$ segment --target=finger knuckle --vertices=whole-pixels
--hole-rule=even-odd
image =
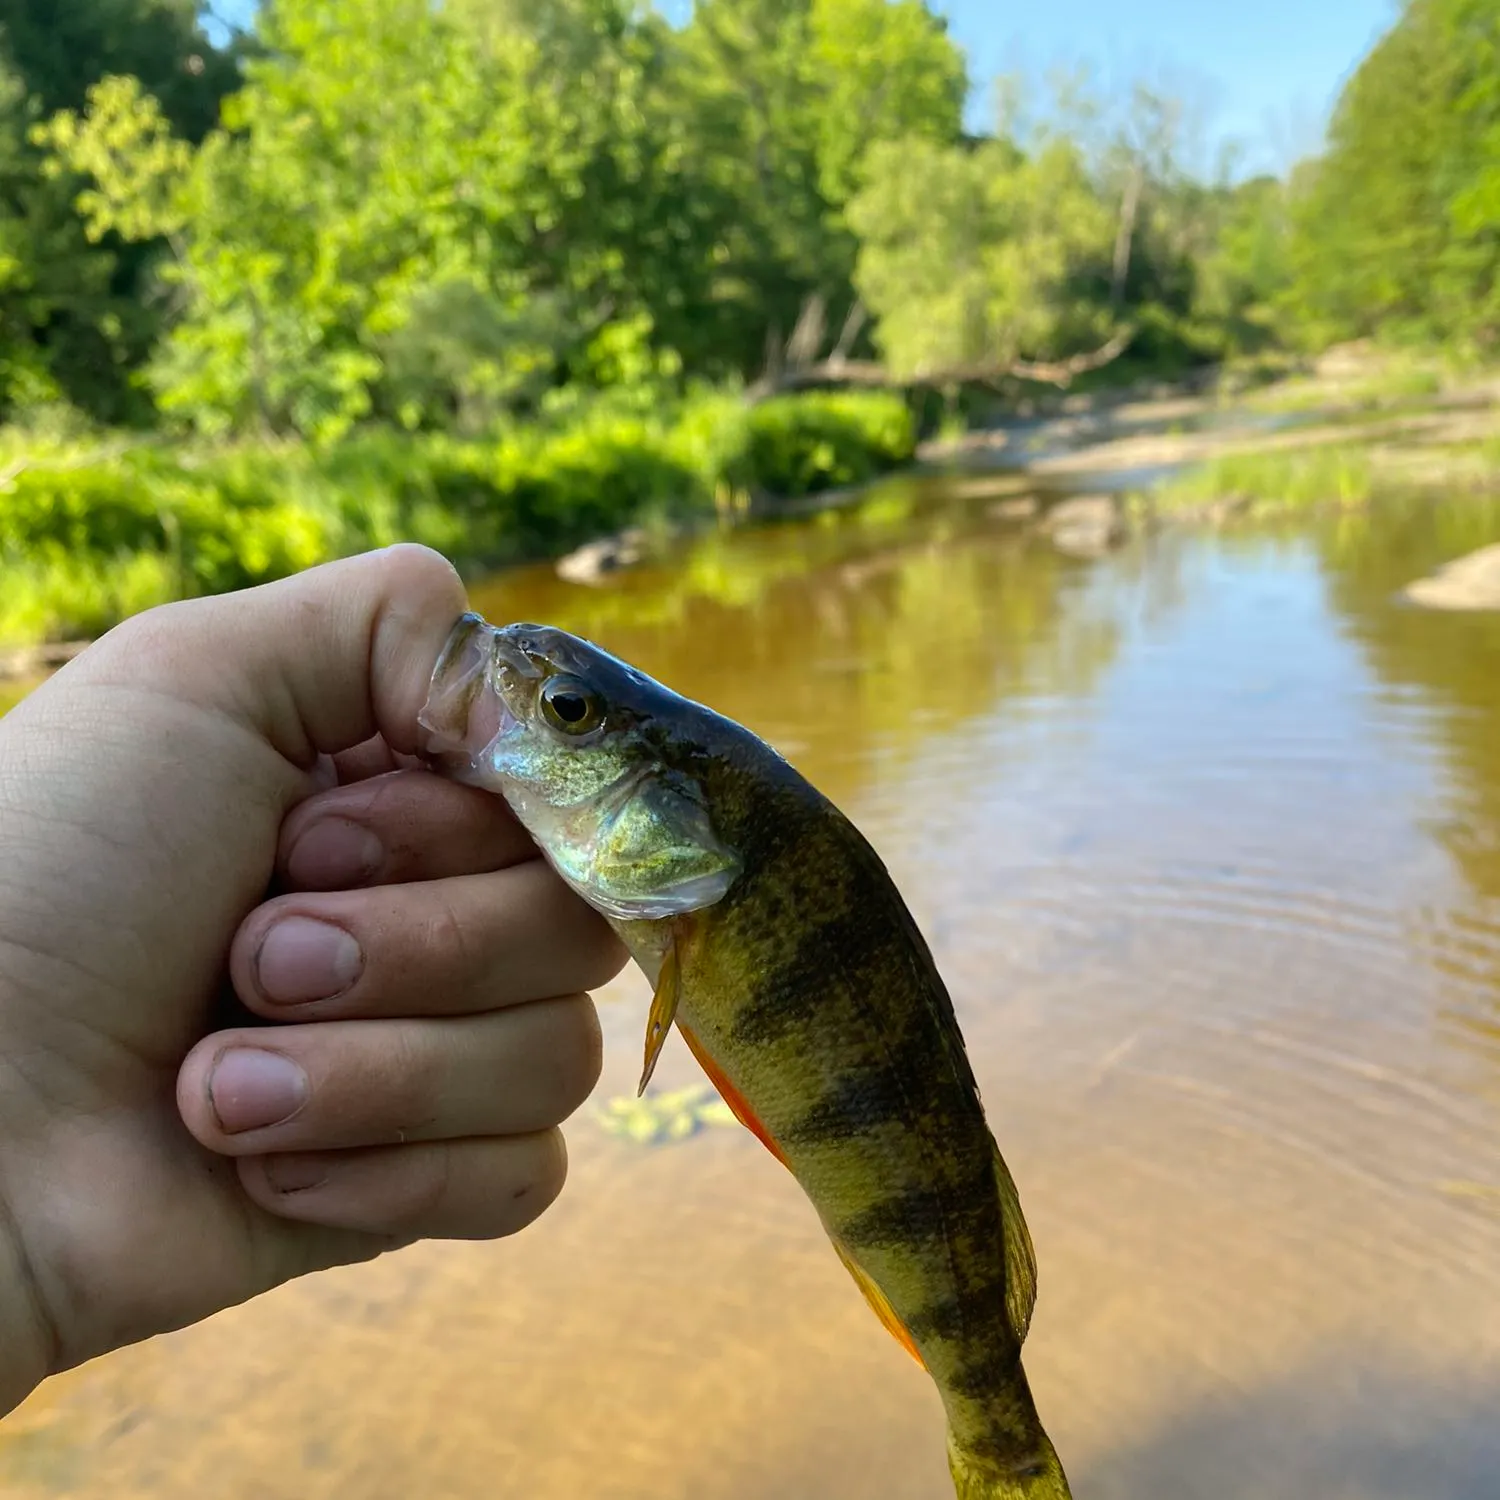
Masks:
[[[603,1067],[603,1036],[596,1009],[589,995],[581,994],[567,997],[560,1003],[563,1032],[562,1045],[556,1049],[557,1093],[564,1119],[585,1102],[598,1082]]]
[[[451,1195],[453,1179],[454,1147],[447,1143],[405,1149],[406,1165],[404,1192],[384,1225],[389,1231],[399,1234],[421,1234],[443,1219]]]
[[[600,919],[594,923],[590,937],[583,949],[583,985],[589,989],[601,987],[614,979],[624,968],[629,960],[629,953],[621,939]]]
[[[465,975],[474,973],[476,965],[476,956],[467,923],[449,899],[437,895],[427,918],[425,938],[425,945],[435,960],[441,963],[445,971]]]
[[[534,1138],[529,1169],[523,1178],[526,1191],[524,1197],[530,1200],[531,1219],[537,1217],[556,1201],[564,1188],[568,1172],[568,1156],[562,1130],[554,1128]]]
[[[425,1028],[417,1026],[399,1026],[389,1041],[385,1067],[383,1114],[392,1122],[391,1134],[398,1142],[420,1134],[430,1123],[436,1112],[436,1101],[441,1097],[447,1070],[438,1050],[425,1035]]]

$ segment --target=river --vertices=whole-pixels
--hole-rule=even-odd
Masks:
[[[888,860],[948,978],[995,1131],[1018,1180],[1040,1257],[1040,1298],[1026,1359],[1041,1410],[1082,1500],[1495,1500],[1500,1477],[1500,616],[1424,614],[1393,595],[1432,564],[1500,535],[1500,511],[1469,498],[1258,529],[1162,532],[1094,563],[1067,558],[997,515],[982,486],[893,481],[856,508],[794,523],[707,537],[595,591],[523,570],[475,594],[486,613],[570,625],[761,732],[846,809]],[[792,1181],[744,1131],[717,1128],[656,1148],[607,1135],[589,1105],[571,1124],[571,1183],[555,1210],[524,1235],[497,1245],[430,1245],[303,1283],[49,1383],[0,1434],[0,1494],[118,1500],[407,1500],[951,1500],[936,1394],[868,1313]],[[633,1091],[648,995],[633,971],[601,994],[608,1058],[597,1102]],[[657,1074],[663,1089],[692,1082],[695,1065],[674,1038]]]

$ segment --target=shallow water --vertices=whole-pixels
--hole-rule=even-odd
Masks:
[[[1039,1253],[1042,1291],[1026,1360],[1040,1408],[1083,1500],[1494,1500],[1500,1479],[1500,617],[1428,615],[1396,603],[1393,591],[1435,562],[1500,536],[1500,516],[1467,501],[1240,535],[1163,533],[1097,565],[1066,560],[989,516],[985,495],[939,505],[941,485],[896,484],[837,517],[700,541],[674,560],[591,592],[523,572],[477,596],[491,617],[542,619],[578,628],[764,734],[847,809],[886,857],[949,978],[996,1133],[1019,1181]],[[11,1496],[577,1500],[946,1500],[941,1413],[927,1382],[871,1318],[787,1175],[742,1131],[717,1129],[653,1150],[607,1135],[587,1108],[572,1125],[570,1190],[535,1229],[497,1246],[428,1246],[301,1284],[51,1383],[0,1434],[0,1494]],[[632,973],[601,997],[609,1054],[599,1100],[633,1089],[647,995]],[[674,1040],[657,1075],[664,1090],[693,1081],[695,1066]]]

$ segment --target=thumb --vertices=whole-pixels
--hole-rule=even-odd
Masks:
[[[236,593],[171,605],[131,621],[121,645],[133,661],[149,660],[173,696],[235,718],[300,768],[310,768],[319,754],[334,754],[381,734],[393,750],[416,750],[417,716],[426,697],[431,672],[455,622],[467,607],[464,589],[453,567],[435,551],[405,544],[313,568],[295,577]]]

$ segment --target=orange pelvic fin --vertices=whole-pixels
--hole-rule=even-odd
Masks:
[[[874,1313],[883,1325],[920,1366],[925,1369],[925,1365],[914,1342],[884,1294],[871,1278],[858,1266],[838,1240],[834,1239],[832,1245]]]
[[[662,961],[649,1014],[644,1048],[643,1069],[638,1089],[638,1096],[643,1095],[652,1076],[663,1045],[672,1025],[679,1001],[681,968],[678,947],[681,937],[674,929]]]
[[[742,1095],[735,1089],[692,1031],[679,1023],[678,1030],[703,1071],[740,1123],[761,1141],[766,1148],[783,1166],[787,1166],[786,1158],[766,1128],[756,1116]]]

